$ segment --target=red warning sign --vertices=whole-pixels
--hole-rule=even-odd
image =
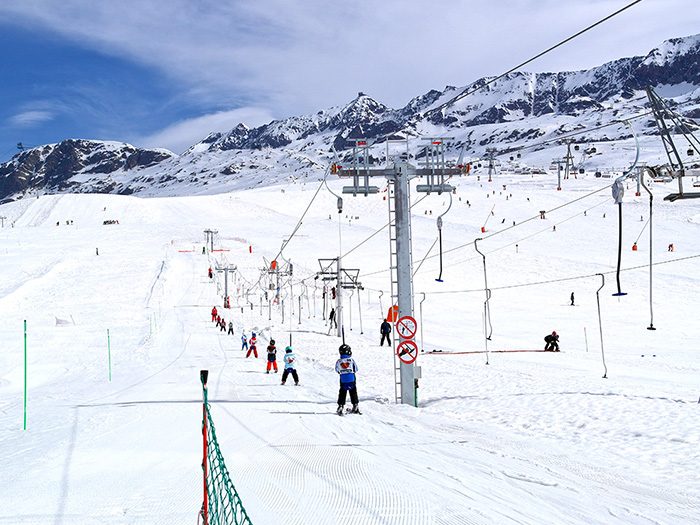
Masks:
[[[416,343],[412,340],[408,339],[401,342],[397,347],[397,355],[402,362],[406,364],[411,364],[415,362],[417,358],[418,354],[418,347]]]
[[[402,339],[413,339],[417,332],[417,323],[414,317],[408,316],[404,316],[397,320],[395,327],[397,332]]]

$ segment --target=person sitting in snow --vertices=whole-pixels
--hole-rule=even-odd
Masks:
[[[278,372],[278,368],[276,360],[276,349],[274,340],[270,340],[270,342],[267,348],[267,366],[266,373],[269,374],[272,367],[273,367],[276,374]]]
[[[281,384],[284,385],[289,374],[291,374],[295,382],[295,386],[299,384],[299,380],[298,375],[296,369],[296,357],[291,346],[287,346],[285,349],[285,354],[283,359],[285,367],[283,373]]]
[[[356,374],[358,368],[352,356],[351,346],[343,343],[339,348],[340,357],[336,363],[335,370],[339,375],[340,383],[337,413],[342,416],[347,394],[349,392],[352,405],[351,413],[360,413],[356,382]]]
[[[559,339],[559,335],[554,330],[552,333],[547,335],[544,339],[546,343],[544,350],[547,351],[554,351],[559,352],[559,347],[558,343]]]

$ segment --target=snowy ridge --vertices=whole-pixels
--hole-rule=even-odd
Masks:
[[[503,149],[533,145],[569,132],[596,127],[647,111],[644,87],[654,85],[688,118],[700,118],[700,35],[668,40],[644,57],[622,58],[585,71],[535,73],[515,72],[437,112],[427,113],[458,94],[488,83],[489,76],[459,88],[450,85],[442,91],[432,90],[411,100],[403,108],[392,109],[362,92],[346,105],[274,121],[252,129],[242,123],[226,133],[212,133],[178,157],[166,150],[143,150],[121,143],[74,140],[27,150],[0,166],[0,200],[12,199],[28,192],[53,192],[68,191],[155,195],[209,194],[222,191],[319,178],[332,158],[332,149],[344,153],[353,138],[411,138],[412,155],[418,154],[422,136],[453,136],[457,139],[448,145],[453,155],[465,145],[468,158],[480,159],[488,146]],[[611,144],[586,163],[593,169],[616,167],[619,158],[609,154],[613,143],[629,138],[629,130],[624,126],[612,126],[580,136],[582,142],[602,142]],[[549,154],[522,159],[533,166],[546,167],[552,158],[564,155],[557,143],[549,143]],[[662,163],[664,154],[658,139],[642,152],[643,162]],[[657,131],[650,116],[634,122],[638,133],[653,136]]]

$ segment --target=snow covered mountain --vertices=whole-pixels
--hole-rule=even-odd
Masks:
[[[452,150],[466,145],[466,153],[473,158],[482,156],[486,147],[507,148],[532,145],[575,131],[598,127],[617,119],[646,112],[645,86],[651,85],[689,118],[700,118],[700,35],[668,40],[642,57],[622,58],[589,70],[553,73],[514,72],[442,109],[431,112],[457,95],[483,85],[493,79],[487,77],[460,88],[449,86],[442,91],[432,90],[409,101],[402,109],[392,109],[361,92],[345,106],[327,109],[311,115],[289,117],[251,129],[242,123],[227,133],[214,132],[179,156],[165,150],[143,150],[121,143],[74,140],[24,151],[0,167],[0,200],[10,200],[30,190],[42,192],[94,192],[156,194],[210,193],[292,180],[318,178],[331,156],[332,147],[339,151],[349,148],[348,138],[453,136]],[[580,141],[613,143],[630,138],[630,130],[622,123],[582,135]],[[588,159],[587,167],[610,166],[619,161],[619,150],[600,148],[596,158]],[[663,152],[660,141],[648,141],[642,160],[661,161]],[[523,160],[533,164],[547,164],[552,156],[562,156],[561,147]],[[657,133],[653,121],[648,117],[637,120],[636,131],[650,135]],[[421,140],[414,140],[411,146],[416,154]]]

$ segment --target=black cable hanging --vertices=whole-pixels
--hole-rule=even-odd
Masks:
[[[602,283],[600,287],[596,292],[597,308],[599,321],[599,325],[601,348],[601,352],[604,369],[604,373],[603,378],[607,378],[607,367],[605,361],[603,344],[602,321],[600,308],[600,304],[599,293],[605,285],[605,279],[604,274],[600,273],[595,274],[600,275],[602,279]]]
[[[485,344],[486,364],[489,364],[488,342],[491,338],[493,330],[490,315],[490,308],[489,303],[491,296],[491,291],[488,287],[487,281],[486,260],[485,254],[478,249],[477,242],[484,239],[478,238],[474,240],[474,248],[482,257],[484,272],[484,289],[485,293],[484,310],[484,326]],[[488,330],[486,329],[488,324]]]
[[[623,296],[628,294],[621,291],[620,277],[621,265],[622,241],[622,225],[623,221],[622,210],[622,204],[624,193],[624,182],[633,172],[638,162],[640,150],[637,136],[631,124],[627,121],[627,125],[630,129],[635,140],[636,152],[635,158],[631,167],[621,176],[616,179],[612,186],[612,195],[615,202],[618,206],[618,252],[616,278],[618,291],[612,296]]]
[[[439,275],[437,279],[434,279],[438,282],[444,282],[442,278],[443,270],[443,251],[442,236],[443,216],[447,214],[450,210],[452,205],[452,193],[449,193],[450,201],[447,209],[438,217],[437,222],[438,233],[439,241]]]

